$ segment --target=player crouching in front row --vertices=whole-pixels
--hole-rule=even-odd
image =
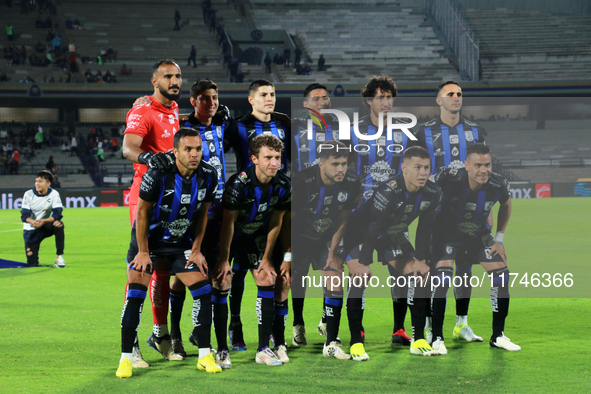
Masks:
[[[176,168],[166,173],[159,170],[150,170],[143,177],[140,189],[137,218],[132,230],[130,246],[127,256],[128,267],[127,274],[129,290],[123,309],[121,323],[121,336],[122,354],[116,376],[122,378],[132,376],[133,355],[132,350],[141,319],[141,313],[146,294],[151,272],[157,267],[172,271],[189,289],[193,298],[193,324],[198,334],[199,359],[197,363],[197,369],[212,373],[221,371],[210,351],[210,342],[212,318],[211,311],[211,286],[208,281],[206,261],[200,250],[207,221],[207,212],[214,198],[217,187],[217,174],[213,167],[202,161],[202,141],[198,131],[187,128],[180,128],[174,136],[174,152],[176,159]],[[191,248],[191,254],[186,259],[184,251]],[[190,235],[189,228],[194,228],[194,233]],[[190,237],[194,239],[191,245]]]

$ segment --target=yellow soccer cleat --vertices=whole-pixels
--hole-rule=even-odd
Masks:
[[[120,363],[118,368],[116,372],[116,376],[120,378],[127,378],[132,376],[132,372],[133,366],[132,362],[127,358],[124,358]]]
[[[369,360],[369,356],[368,355],[365,351],[363,343],[356,343],[350,347],[350,354],[353,360],[356,361],[365,361]]]
[[[424,339],[419,339],[419,340],[412,342],[410,346],[410,353],[413,354],[427,356],[435,356],[439,354],[433,347],[429,345],[427,341]]]
[[[215,359],[211,353],[208,354],[208,355],[204,357],[199,359],[197,363],[197,369],[199,370],[203,370],[209,373],[218,373],[222,371],[222,369],[218,364],[217,366],[216,361]]]

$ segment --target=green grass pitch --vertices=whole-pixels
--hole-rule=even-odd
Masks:
[[[589,291],[591,280],[587,267],[591,253],[591,198],[514,200],[512,217],[505,238],[511,272],[573,272],[576,288],[553,290],[552,296],[569,298],[512,298],[505,334],[522,347],[522,351],[513,353],[489,348],[486,339],[490,336],[491,314],[489,300],[485,297],[472,299],[469,324],[485,339],[484,343],[456,342],[451,337],[456,305],[450,298],[444,330],[449,355],[429,358],[410,355],[408,348],[393,346],[390,341],[393,320],[391,299],[368,297],[365,311],[366,349],[371,358],[363,363],[324,358],[321,354],[323,338],[314,332],[321,313],[321,299],[306,300],[305,315],[309,346],[297,349],[289,346],[290,363],[281,367],[268,367],[254,363],[256,343],[255,288],[252,279],[248,279],[242,311],[248,352],[231,352],[233,369],[212,375],[196,370],[197,350],[189,344],[191,300],[188,296],[183,315],[182,328],[189,357],[181,362],[167,362],[144,344],[151,331],[151,311],[147,300],[139,335],[144,356],[152,367],[136,370],[131,378],[122,380],[114,377],[120,355],[120,319],[125,282],[125,257],[129,239],[129,220],[126,208],[69,209],[65,211],[67,268],[53,269],[54,249],[53,238],[41,244],[41,268],[0,270],[0,393],[91,393],[114,392],[130,393],[253,392],[289,393],[330,392],[480,392],[591,393],[590,363],[591,300]],[[25,261],[19,211],[0,211],[0,258]],[[347,351],[349,336],[345,310],[339,332]],[[285,338],[291,343],[291,312]],[[406,325],[410,330],[410,317],[408,313]]]

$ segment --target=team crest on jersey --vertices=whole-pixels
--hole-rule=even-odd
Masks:
[[[247,179],[247,174],[244,172],[243,172],[239,174],[238,178],[241,182],[246,183]]]
[[[324,203],[322,204],[327,205],[328,205],[332,203],[333,198],[332,196],[328,196],[324,198]]]
[[[277,131],[278,135],[281,140],[285,139],[285,133],[283,129],[277,129]]]
[[[346,201],[348,197],[348,193],[346,192],[339,192],[339,193],[337,198],[339,202],[344,202]]]
[[[264,212],[267,208],[267,203],[264,203],[259,205],[258,212]]]
[[[392,189],[395,189],[397,185],[397,182],[394,180],[390,181],[385,184]]]
[[[199,190],[198,195],[198,200],[203,200],[205,198],[206,194],[206,189],[201,189],[203,190]]]
[[[222,130],[221,126],[217,126],[216,129],[217,134],[218,138],[218,139],[222,139]]]
[[[419,208],[421,210],[419,211],[424,211],[426,209],[430,206],[430,201],[422,201]]]
[[[457,147],[454,147],[451,152],[453,156],[457,156],[459,155],[459,151]]]
[[[325,134],[323,133],[317,133],[316,136],[316,141],[319,142],[325,142],[326,138]]]
[[[452,254],[453,252],[453,247],[451,246],[447,246],[446,249],[446,253],[448,254]]]
[[[209,144],[209,148],[210,152],[215,153],[216,151],[215,145],[213,142]]]
[[[466,141],[471,142],[474,140],[474,136],[473,135],[472,130],[465,130],[465,135]]]
[[[449,138],[450,139],[450,143],[454,144],[458,144],[459,142],[459,140],[458,135],[450,135]]]
[[[171,114],[170,115],[169,113],[168,118],[170,124],[174,124],[176,119],[175,120],[175,116]]]
[[[399,144],[400,143],[402,142],[402,132],[394,132],[393,134],[393,138],[394,142]]]
[[[488,211],[493,207],[494,203],[495,202],[485,202],[484,209],[486,211]]]

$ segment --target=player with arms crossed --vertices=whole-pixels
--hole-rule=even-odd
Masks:
[[[522,349],[504,336],[504,326],[509,307],[509,273],[503,241],[503,236],[511,214],[511,201],[508,181],[500,175],[492,172],[492,159],[490,150],[486,145],[480,143],[467,147],[465,167],[458,169],[444,168],[436,175],[436,182],[443,190],[442,208],[436,219],[434,232],[433,251],[437,262],[434,274],[434,283],[440,285],[432,291],[433,325],[433,347],[440,354],[447,354],[442,329],[445,315],[446,295],[452,281],[453,263],[460,256],[465,261],[473,264],[480,263],[492,278],[492,283],[490,296],[493,312],[493,331],[490,341],[490,347],[516,351]],[[491,233],[491,228],[487,222],[492,207],[498,201],[500,205],[498,214],[496,238]]]
[[[469,146],[478,143],[485,143],[484,136],[484,131],[479,125],[464,118],[460,114],[463,103],[463,91],[456,81],[446,81],[436,88],[436,101],[440,108],[440,116],[433,119],[417,127],[413,132],[418,141],[410,141],[409,146],[418,145],[424,147],[429,151],[433,165],[431,173],[433,177],[442,167],[449,167],[453,169],[463,168],[466,157],[466,151]],[[463,339],[469,342],[482,342],[482,337],[475,335],[472,329],[468,324],[468,311],[472,288],[468,283],[461,287],[454,287],[454,293],[456,301],[456,323],[453,334],[454,339]],[[471,263],[464,264],[460,256],[456,263],[456,269],[455,276],[462,277],[466,275],[471,276]],[[431,321],[431,316],[427,320],[427,341],[432,344]],[[493,223],[491,215],[488,223],[492,227]],[[434,267],[435,262],[429,261],[430,266]]]
[[[400,174],[395,175],[377,187],[370,200],[354,212],[350,221],[345,244],[352,260],[348,261],[352,277],[371,277],[370,265],[373,261],[373,251],[377,251],[379,261],[388,266],[390,275],[396,278],[396,286],[392,286],[392,297],[403,295],[410,306],[415,341],[409,347],[412,354],[434,355],[435,353],[423,337],[425,319],[429,303],[429,288],[425,286],[430,269],[425,263],[431,241],[434,218],[439,209],[441,194],[439,187],[429,180],[431,161],[427,151],[420,147],[412,147],[405,150]],[[351,333],[351,354],[353,358],[362,361],[369,359],[364,349],[363,306],[360,300],[365,287],[351,284],[349,291],[347,306]],[[416,250],[409,241],[408,227],[416,218],[420,218],[416,235]],[[412,277],[420,277],[416,285]],[[404,281],[398,278],[399,273],[404,276]]]
[[[142,307],[146,294],[152,268],[161,265],[174,272],[189,289],[193,297],[193,324],[198,334],[199,352],[198,369],[213,373],[221,371],[210,352],[211,320],[211,286],[208,279],[207,263],[201,252],[201,245],[207,222],[207,213],[211,203],[214,199],[217,187],[217,174],[214,168],[202,162],[202,144],[199,132],[193,129],[183,128],[178,130],[174,138],[175,169],[170,172],[151,170],[144,175],[141,183],[137,219],[132,229],[130,247],[127,255],[129,291],[123,309],[121,323],[122,354],[116,376],[122,378],[131,376],[134,361],[133,346],[140,325]],[[189,256],[184,252],[191,249]]]
[[[62,218],[63,207],[59,193],[50,187],[54,178],[50,171],[44,170],[36,173],[35,187],[24,194],[21,210],[21,219],[23,223],[23,234],[27,259],[27,266],[32,267],[39,266],[39,260],[38,255],[41,242],[48,237],[55,236],[56,253],[57,257],[54,262],[55,268],[65,268],[65,262],[63,258],[65,239]]]
[[[259,341],[256,362],[271,365],[280,365],[289,361],[284,340],[285,320],[287,313],[287,299],[289,291],[291,256],[283,257],[276,244],[285,211],[289,208],[291,197],[291,187],[289,178],[279,170],[281,163],[282,142],[276,137],[271,135],[261,135],[250,141],[250,152],[253,165],[245,170],[232,176],[226,184],[222,199],[223,214],[219,244],[219,257],[212,274],[215,280],[221,281],[230,270],[230,259],[239,270],[250,269],[258,289],[256,305],[258,323]],[[274,352],[268,347],[271,333],[275,338],[276,348]],[[278,315],[274,324],[274,314]],[[214,282],[214,286],[220,286]]]
[[[175,100],[179,100],[182,83],[182,77],[180,68],[174,60],[164,59],[154,64],[151,81],[154,88],[153,95],[136,101],[133,108],[127,113],[127,125],[122,146],[123,156],[134,163],[135,174],[129,196],[130,217],[132,227],[136,216],[140,186],[143,174],[150,169],[158,169],[169,170],[174,167],[174,157],[170,151],[173,147],[174,135],[179,128],[178,106]],[[155,269],[150,282],[150,296],[152,301],[153,321],[153,333],[148,340],[148,345],[162,354],[166,359],[174,361],[183,360],[182,356],[173,350],[174,346],[171,342],[167,324],[170,272],[159,269]],[[137,342],[133,349],[136,354],[136,360],[134,367],[149,367],[143,359]]]

